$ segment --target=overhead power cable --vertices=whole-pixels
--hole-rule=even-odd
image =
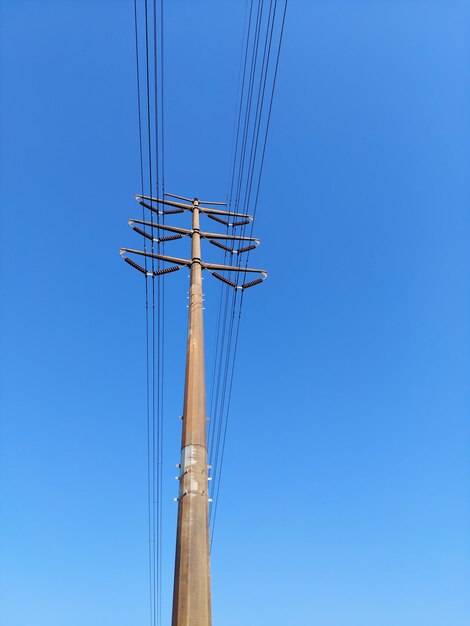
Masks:
[[[228,194],[229,206],[251,213],[255,219],[259,195],[280,56],[288,0],[271,0],[268,4],[261,0],[251,0],[247,6],[248,24],[244,36],[243,72],[239,88],[239,104],[236,118],[234,143]],[[211,544],[214,536],[215,524],[220,497],[220,489],[227,434],[236,358],[243,304],[243,294],[238,300],[235,293],[229,294],[227,288],[222,285],[217,325],[216,358],[214,363],[211,414],[210,462],[212,469],[211,497],[214,503],[211,513]],[[237,267],[246,267],[251,247],[243,258],[242,254],[237,255]],[[231,253],[225,250],[224,261]],[[241,235],[245,234],[246,224],[242,228]],[[251,235],[254,227],[254,218],[251,224]],[[226,279],[230,281],[231,277],[226,274]],[[266,111],[266,97],[269,104]],[[256,190],[253,199],[252,190]]]
[[[247,0],[243,44],[240,58],[239,93],[234,118],[233,146],[229,168],[227,196],[229,213],[251,213],[256,216],[284,28],[287,0]],[[165,345],[165,272],[176,268],[162,269],[160,257],[165,255],[165,240],[176,235],[159,236],[165,223],[165,212],[161,212],[161,227],[155,222],[156,208],[151,199],[149,204],[142,204],[143,230],[136,227],[137,232],[143,234],[144,254],[151,247],[151,271],[147,272],[147,261],[144,255],[145,267],[135,267],[145,274],[146,372],[147,452],[150,626],[160,626],[162,621],[161,597],[162,579],[162,470],[164,423]],[[210,494],[214,502],[211,512],[211,543],[214,537],[215,526],[220,500],[222,471],[224,462],[236,360],[245,289],[259,282],[240,279],[254,245],[229,246],[214,239],[211,243],[223,251],[224,264],[233,268],[214,273],[221,281],[212,376],[209,434],[209,462],[212,467]],[[134,0],[134,9],[141,195],[165,198],[164,23],[164,0]],[[248,227],[253,234],[254,222],[229,216],[223,220],[212,213],[212,218],[224,221],[226,236],[236,233],[243,237]],[[150,224],[146,226],[145,209],[150,209]]]
[[[162,557],[162,469],[163,435],[164,344],[165,328],[164,305],[164,282],[161,277],[156,285],[154,278],[163,274],[160,261],[156,255],[151,257],[151,272],[147,272],[147,257],[143,269],[145,274],[146,396],[147,430],[147,477],[149,565],[149,609],[151,626],[160,625],[162,620],[161,599],[162,577],[161,561]],[[164,189],[164,139],[163,32],[164,0],[134,0],[134,19],[136,62],[141,195],[146,192],[151,197],[159,195],[159,191]],[[151,238],[151,253],[154,254],[156,242],[158,252],[165,250],[160,237],[155,237],[154,211],[150,210],[150,223],[148,227],[145,218],[146,205],[142,205],[142,218],[144,241],[144,253],[147,252],[147,238]],[[152,283],[148,285],[149,275]]]

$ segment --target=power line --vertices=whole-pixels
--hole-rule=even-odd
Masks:
[[[162,508],[163,482],[162,469],[163,465],[164,407],[164,392],[165,376],[164,372],[165,358],[165,279],[163,275],[159,286],[159,294],[161,294],[161,299],[159,303],[159,313],[161,316],[161,331],[159,335],[161,339],[159,350],[161,361],[161,377],[159,387],[160,409],[159,444],[159,472],[158,491],[160,499],[159,508],[159,519],[158,524],[159,530],[158,537],[159,555],[158,559],[159,567],[159,595],[158,599],[159,611],[159,624],[161,624],[162,616],[162,603],[161,599],[162,581],[162,553],[163,531],[163,513]],[[160,40],[160,66],[161,84],[160,88],[161,100],[161,182],[162,196],[165,197],[165,181],[164,158],[165,154],[164,137],[164,37],[164,0],[160,0],[160,25],[161,29]],[[162,247],[162,253],[165,254],[165,245],[163,242]],[[165,216],[163,215],[163,224],[165,224]]]
[[[233,202],[233,184],[236,177],[238,179],[234,206],[240,207],[241,192],[244,188],[243,203],[244,210],[250,211],[252,188],[256,189],[251,230],[252,235],[258,201],[275,89],[287,7],[287,0],[285,2],[278,34],[276,61],[270,87],[269,106],[267,117],[263,120],[264,105],[271,64],[278,0],[270,1],[268,14],[263,27],[263,0],[259,0],[256,23],[253,35],[253,42],[250,48],[251,33],[249,28],[246,36],[245,53],[245,71],[247,66],[248,51],[251,47],[251,65],[249,85],[245,95],[246,70],[244,74],[241,89],[236,138],[232,166],[232,181],[230,185],[229,198]],[[214,505],[212,517],[211,544],[213,540],[218,505],[232,391],[243,301],[242,295],[237,311],[237,319],[235,340],[232,345],[233,323],[230,324],[227,332],[218,333],[222,338],[226,337],[224,346],[217,349],[225,354],[224,377],[220,383],[221,368],[218,373],[218,385],[222,385],[218,395],[217,436],[213,445],[212,456],[214,460],[212,495]],[[264,125],[261,157],[256,175],[255,175],[260,134]],[[261,63],[261,57],[259,44],[261,33],[265,28],[264,43]],[[243,135],[240,144],[239,127],[243,118]],[[233,300],[230,318],[232,323],[236,308]],[[238,255],[237,266],[241,267],[242,257]],[[227,321],[225,316],[221,322],[226,329]],[[250,4],[250,26],[253,3]],[[247,266],[250,251],[248,250],[245,266]],[[247,149],[250,158],[246,164]],[[245,231],[247,225],[243,225],[242,235]]]
[[[214,368],[214,372],[217,372],[217,380],[213,384],[212,394],[216,389],[215,400],[215,404],[211,404],[211,415],[213,419],[211,423],[212,429],[212,433],[210,449],[210,462],[213,467],[213,473],[215,476],[217,469],[214,458],[215,442],[215,432],[219,432],[220,428],[218,424],[221,417],[221,410],[219,406],[219,400],[221,391],[222,367],[226,350],[226,344],[229,340],[226,337],[228,330],[227,326],[229,294],[226,288],[221,286],[218,322],[216,357]],[[246,38],[242,77],[235,137],[232,171],[229,195],[229,206],[232,207],[233,199],[233,190],[237,169],[237,156],[243,147],[243,142],[239,151],[239,145],[240,131],[243,118],[243,108],[245,87],[251,35],[251,29],[253,13],[253,0],[251,0],[248,21],[248,26],[246,30]],[[227,253],[224,254],[224,264],[227,260]],[[212,492],[213,494],[215,481],[213,481]],[[221,327],[223,332],[218,332]],[[229,228],[228,224],[226,232]],[[230,280],[230,273],[228,277]]]
[[[239,335],[242,307],[244,292],[242,291],[238,312],[238,316],[234,350],[230,378],[228,400],[227,404],[225,424],[223,436],[220,464],[214,495],[214,506],[212,519],[211,538],[211,546],[213,541],[219,500],[219,496],[221,481],[225,447],[228,427],[228,423],[233,385],[234,375]]]
[[[244,98],[251,37],[251,29],[253,13],[253,2],[251,2],[248,28],[246,35],[244,66],[237,125],[237,129],[233,162],[231,189],[230,196],[233,202],[233,185],[235,181],[235,175],[238,169],[238,180],[235,201],[237,207],[239,200],[239,191],[243,173],[243,165],[248,137],[248,122],[250,115],[250,104],[254,82],[253,78],[254,68],[256,61],[256,53],[261,25],[261,3],[258,3],[255,25],[253,31],[250,78],[246,98],[246,104],[244,104]],[[220,349],[220,355],[217,384],[216,405],[216,413],[214,421],[212,437],[211,463],[213,467],[213,479],[212,494],[214,494],[217,477],[220,442],[224,412],[225,387],[226,381],[221,372],[226,372],[230,359],[231,334],[233,329],[233,323],[227,329],[228,305],[228,292],[226,292],[223,319],[222,345]],[[233,321],[235,301],[232,297],[231,315],[229,319]],[[240,147],[239,142],[241,125],[243,129]]]
[[[146,393],[147,415],[147,476],[149,567],[149,598],[151,626],[161,623],[162,496],[163,407],[164,355],[164,296],[163,285],[154,283],[155,258],[151,256],[152,283],[150,291],[146,277]],[[141,193],[148,184],[149,196],[153,196],[154,182],[158,193],[163,184],[164,164],[163,137],[164,133],[163,108],[163,0],[152,2],[134,0],[134,19],[137,83],[139,144]],[[152,210],[149,231],[144,223],[144,252],[147,251],[147,238],[151,239],[152,255],[155,249],[155,235],[154,216]],[[141,72],[143,76],[144,96],[146,104],[146,111],[142,119],[142,105]],[[140,65],[140,51],[141,45],[145,56],[144,67]],[[141,44],[139,23],[142,19],[143,40]],[[160,271],[160,260],[156,260],[157,270]],[[143,206],[142,221],[145,222],[145,210]],[[147,259],[145,259],[145,271],[147,277]],[[157,25],[160,17],[160,29]],[[158,238],[158,250],[161,243]],[[144,160],[144,146],[146,155]]]
[[[277,0],[246,0],[244,42],[242,48],[238,81],[239,98],[236,106],[227,198],[230,213],[236,212],[239,206],[249,212],[255,189],[253,219],[256,214],[279,61],[287,4],[285,0],[281,27],[277,26]],[[162,271],[159,257],[151,256],[152,293],[145,280],[146,334],[147,469],[148,493],[150,616],[151,626],[160,626],[162,618],[161,596],[162,582],[162,503],[163,483],[162,470],[163,458],[165,361],[165,282],[163,274],[155,286],[155,276]],[[139,42],[139,21],[138,0],[134,0],[134,8],[141,194],[148,185],[150,199],[156,189],[156,195],[165,198],[164,26],[164,0],[150,2],[145,0],[140,15],[145,22],[145,35],[143,43]],[[213,468],[211,491],[214,502],[212,513],[211,544],[214,537],[227,435],[244,292],[238,298],[239,290],[229,292],[224,284],[220,293],[216,330],[215,352],[213,364],[209,434],[209,461]],[[158,255],[165,254],[165,245],[162,241],[151,209],[150,232],[152,256],[157,242]],[[238,275],[247,265],[251,248],[247,245],[246,255],[238,254],[233,268],[239,271],[223,270],[224,279],[232,283],[232,274]],[[247,224],[230,216],[225,229],[227,235],[241,225],[241,237],[246,233]],[[145,51],[145,67],[140,67],[140,47]],[[277,43],[277,52],[274,75],[272,71],[272,56]],[[233,251],[224,250],[224,263],[233,257]],[[145,123],[142,114],[142,100],[146,97]],[[265,116],[265,99],[269,97],[269,110]],[[161,223],[165,224],[165,212],[159,212],[162,216]],[[145,94],[141,89],[141,72],[145,89]],[[144,236],[144,256],[148,245]],[[145,255],[145,272],[147,278],[147,261]],[[145,221],[143,206],[142,221]]]
[[[146,365],[146,404],[147,426],[147,488],[148,510],[148,548],[149,570],[149,601],[150,621],[152,624],[153,616],[152,566],[151,510],[151,501],[152,497],[151,488],[150,457],[151,459],[150,442],[150,427],[151,423],[150,412],[150,386],[149,347],[149,307],[147,269],[147,260],[145,256],[145,325],[146,347],[145,357]],[[140,81],[139,45],[138,24],[137,0],[134,0],[134,21],[137,86],[139,146],[140,165],[141,193],[144,193],[143,143],[142,138],[141,92]],[[145,222],[145,210],[142,206],[142,218]],[[147,248],[146,239],[144,236],[144,252]],[[146,227],[144,224],[144,232],[146,232]]]

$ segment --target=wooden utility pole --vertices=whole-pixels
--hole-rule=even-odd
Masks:
[[[148,277],[152,278],[180,269],[183,265],[190,268],[189,310],[180,470],[172,626],[211,626],[211,600],[209,538],[207,441],[206,432],[206,403],[204,347],[202,271],[206,270],[230,287],[243,290],[260,283],[266,278],[266,271],[236,265],[232,266],[206,263],[201,257],[201,237],[232,255],[239,255],[256,247],[260,243],[256,238],[200,231],[200,213],[205,214],[230,228],[244,225],[252,221],[251,216],[204,206],[216,204],[226,206],[222,203],[201,201],[168,194],[165,195],[192,203],[186,204],[166,199],[136,196],[142,206],[157,214],[192,211],[192,228],[188,229],[131,219],[128,224],[140,235],[157,242],[191,236],[191,259],[185,259],[125,248],[120,249],[125,261]],[[174,263],[176,266],[151,272],[125,256],[126,252]],[[251,273],[262,274],[260,278],[239,285],[226,276],[218,274],[216,270],[240,274]],[[145,227],[176,233],[166,238],[154,238]],[[246,243],[250,245],[235,250],[218,242],[218,240]],[[172,206],[178,210],[158,210],[152,203]],[[241,222],[228,220],[242,217]],[[143,230],[134,224],[144,225]]]

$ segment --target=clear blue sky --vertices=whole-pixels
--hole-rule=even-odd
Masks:
[[[467,626],[470,622],[470,420],[470,263],[470,4],[453,0],[290,0],[283,52],[256,226],[262,244],[255,260],[271,272],[263,286],[247,292],[212,564],[214,626]],[[135,244],[126,219],[138,216],[133,198],[139,183],[132,1],[1,1],[1,368],[1,626],[131,626],[148,624],[143,291],[141,278],[118,258],[119,246]],[[167,190],[217,199],[226,197],[244,9],[243,2],[167,2]],[[169,278],[168,352],[165,415],[165,475],[164,623],[169,624],[176,511],[175,464],[178,460],[186,306],[185,276]],[[207,278],[206,327],[209,351],[217,292]]]

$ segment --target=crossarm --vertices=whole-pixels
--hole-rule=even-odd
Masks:
[[[225,240],[244,241],[253,241],[257,245],[259,245],[260,241],[259,239],[250,237],[246,237],[231,235],[214,233],[200,232],[200,236],[204,238],[221,239]]]
[[[190,204],[190,205],[174,201],[155,198],[149,196],[141,195],[137,195],[135,200],[146,200],[157,203],[172,206],[186,210],[192,210],[194,205]],[[153,208],[146,205],[144,205],[148,208]]]
[[[219,205],[222,206],[227,206],[227,203],[223,202],[204,201],[199,199],[198,198],[199,204]],[[192,199],[188,198],[178,195],[165,192],[165,195],[170,197],[175,198],[182,200],[186,200],[187,201],[192,202]]]
[[[248,219],[249,222],[253,221],[253,217],[251,215],[231,212],[223,210],[207,208],[205,207],[199,206],[199,210],[203,213],[210,215],[210,214],[223,215],[233,217],[239,217]]]
[[[138,254],[136,255],[144,256],[161,260],[177,264],[177,265],[188,266],[192,265],[190,260],[174,257],[136,250],[124,248],[120,248],[120,255],[124,258],[125,253]]]
[[[132,228],[134,223],[140,224],[151,228],[164,230],[187,235],[191,234],[192,230],[182,228],[165,225],[143,221],[135,219],[131,219],[128,223]]]
[[[256,273],[262,274],[265,279],[267,276],[267,271],[260,269],[246,268],[235,266],[220,265],[218,264],[202,263],[202,268],[210,270],[221,270],[241,272]]]
[[[135,200],[145,200],[157,203],[176,207],[185,210],[192,210],[195,206],[192,204],[186,204],[169,200],[154,198],[149,196],[141,195],[137,195]],[[216,209],[208,208],[198,205],[198,209],[202,212],[208,214],[214,214],[230,216],[235,217],[241,217],[249,219],[249,222],[253,220],[252,216],[244,214],[227,211]],[[155,211],[156,209],[145,204],[143,205],[148,208]]]

